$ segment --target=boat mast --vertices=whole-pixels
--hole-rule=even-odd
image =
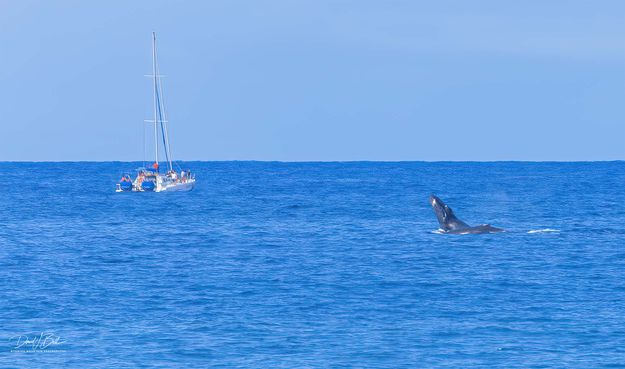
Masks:
[[[168,134],[167,123],[167,119],[164,107],[161,77],[157,57],[155,32],[153,32],[153,70],[154,92],[155,137],[156,153],[157,163],[158,161],[158,128],[160,124],[166,162],[170,171],[173,170]]]
[[[153,71],[152,75],[153,79],[153,85],[154,89],[153,93],[154,115],[154,125],[155,159],[155,163],[158,164],[158,122],[159,124],[157,113],[157,86],[156,63],[156,39],[155,32],[152,32],[152,41]]]

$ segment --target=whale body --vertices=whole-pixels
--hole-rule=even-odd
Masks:
[[[489,224],[484,224],[472,227],[457,218],[452,209],[436,196],[431,194],[429,201],[437,217],[441,229],[443,233],[454,234],[479,234],[504,232],[504,230],[499,228],[494,227]]]

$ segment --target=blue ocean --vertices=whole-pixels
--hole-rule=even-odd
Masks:
[[[0,199],[0,367],[119,368],[129,367],[316,368],[415,368],[419,367],[482,368],[604,368],[625,367],[625,162],[568,163],[370,162],[320,163],[245,162],[182,162],[197,175],[197,187],[189,193],[115,193],[115,185],[123,172],[134,170],[142,163],[104,162],[54,163],[4,163],[0,163],[4,192]],[[435,193],[453,209],[459,218],[472,225],[488,223],[508,231],[500,234],[450,235],[437,233],[439,225],[427,199]]]

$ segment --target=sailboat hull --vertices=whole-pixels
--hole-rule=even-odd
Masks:
[[[193,190],[195,183],[195,179],[185,182],[180,182],[160,183],[157,187],[156,192],[185,192]]]

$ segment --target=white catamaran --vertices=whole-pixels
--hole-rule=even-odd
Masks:
[[[165,112],[163,98],[161,78],[158,65],[156,51],[156,37],[154,31],[152,34],[152,60],[153,64],[151,77],[153,81],[153,91],[154,119],[146,121],[154,124],[155,162],[149,167],[139,168],[136,178],[133,180],[129,174],[124,174],[117,185],[116,192],[151,192],[174,191],[188,191],[192,190],[195,184],[195,175],[189,170],[184,170],[180,168],[180,172],[174,171],[169,142],[167,124],[167,118]],[[166,166],[166,173],[159,172],[160,167],[159,162],[159,147],[162,145],[165,156]]]

